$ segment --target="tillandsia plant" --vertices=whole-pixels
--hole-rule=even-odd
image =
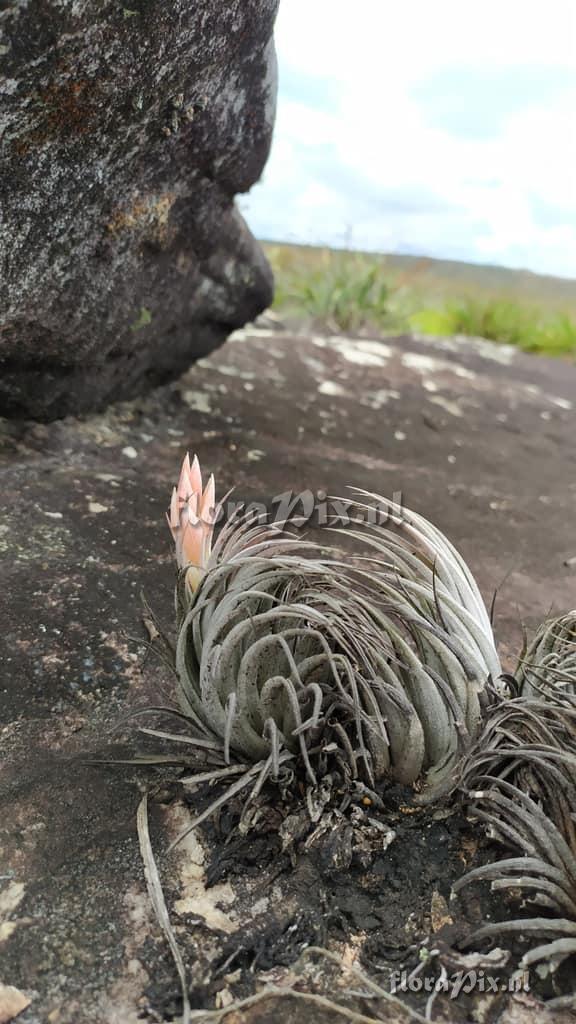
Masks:
[[[183,728],[176,735],[148,728],[142,731],[174,741],[204,758],[206,770],[181,778],[182,783],[224,781],[227,787],[190,825],[184,835],[231,798],[246,790],[245,809],[272,783],[287,797],[305,800],[314,821],[332,799],[343,809],[354,799],[376,798],[387,782],[412,786],[415,803],[428,804],[456,793],[496,839],[513,855],[470,872],[456,887],[487,878],[496,890],[519,890],[544,910],[541,916],[485,925],[469,941],[480,941],[506,931],[543,940],[525,954],[524,966],[546,963],[553,968],[576,952],[576,611],[544,624],[521,654],[515,675],[502,674],[489,616],[469,567],[443,534],[421,515],[401,508],[376,493],[357,490],[349,503],[350,525],[342,531],[355,546],[354,555],[301,538],[295,518],[278,524],[237,508],[214,535],[221,508],[216,506],[213,476],[204,487],[198,458],[185,458],[168,514],[178,565],[176,592],[177,642],[166,646],[176,681],[179,708],[154,708],[174,714]],[[149,866],[153,861],[145,828],[140,835]],[[156,885],[159,917],[168,919]],[[169,758],[189,767],[190,757]]]
[[[519,661],[518,669],[516,674],[518,689],[526,697],[550,692],[550,687],[557,693],[563,691],[576,694],[576,611],[567,614],[543,623],[530,645],[525,645],[525,650]]]
[[[527,903],[542,909],[539,915],[485,925],[470,937],[469,944],[507,932],[540,940],[525,953],[520,966],[539,965],[540,973],[553,972],[568,958],[576,955],[576,611],[544,623],[520,660],[516,676],[517,696],[505,701],[496,701],[489,711],[483,732],[463,762],[461,788],[469,800],[472,813],[488,826],[489,834],[515,854],[471,871],[456,884],[456,890],[478,880],[490,880],[495,891],[514,890],[523,894]]]
[[[277,525],[236,510],[213,539],[217,514],[212,476],[204,490],[199,463],[186,456],[168,515],[179,568],[176,596],[178,635],[174,658],[180,708],[188,727],[187,741],[209,752],[213,761],[220,762],[210,777],[239,776],[218,803],[251,784],[253,799],[268,779],[289,788],[304,783],[311,807],[318,784],[337,779],[339,791],[362,793],[386,779],[415,786],[418,802],[427,803],[454,789],[458,763],[477,737],[491,692],[502,675],[488,614],[468,566],[447,539],[423,517],[370,492],[358,491],[350,505],[351,525],[344,531],[359,548],[353,560],[334,547],[326,549],[301,538],[288,521]]]

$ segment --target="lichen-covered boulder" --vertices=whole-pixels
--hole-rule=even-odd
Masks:
[[[106,401],[129,396],[175,374],[222,342],[231,330],[253,317],[271,301],[272,278],[266,260],[236,209],[233,197],[257,181],[268,154],[275,111],[276,71],[272,34],[278,0],[124,0],[14,0],[0,12],[0,196],[2,215],[0,234],[0,414],[48,419],[105,405]]]

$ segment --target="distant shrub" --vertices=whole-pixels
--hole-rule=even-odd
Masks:
[[[282,246],[270,248],[268,255],[276,275],[276,291],[274,307],[295,315],[303,316],[317,325],[340,331],[353,332],[368,327],[383,329],[390,327],[393,320],[391,305],[391,288],[385,276],[383,263],[359,254],[323,249],[314,264],[288,262],[283,256]]]
[[[576,354],[576,322],[567,313],[560,313],[548,318],[542,323],[537,340],[538,344],[534,350],[554,355]],[[525,349],[530,350],[530,346],[526,345]]]

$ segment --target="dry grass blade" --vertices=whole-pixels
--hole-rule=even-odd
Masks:
[[[338,955],[322,947],[311,946],[304,950],[301,959],[316,955],[327,959],[344,971],[351,974],[378,997],[391,1004],[403,1012],[408,1014],[411,1018],[423,1023],[426,1019],[416,1011],[409,1007],[400,999],[380,986],[361,970],[353,965],[344,963]]]
[[[216,1010],[197,1010],[192,1012],[191,1020],[202,1021],[221,1022],[231,1015],[243,1011],[268,1000],[289,1000],[300,1001],[349,1021],[353,1024],[384,1024],[380,1019],[368,1016],[354,1011],[325,997],[312,993],[303,992],[292,988],[269,985],[260,992],[245,999],[232,1003],[224,1009]]]
[[[197,816],[178,836],[169,846],[168,852],[175,848],[189,833],[205,820],[211,816],[216,810],[229,800],[248,786],[262,765],[257,765],[248,771],[243,773],[241,778],[227,789],[224,794],[213,801],[206,810]]]
[[[183,1007],[182,1024],[190,1024],[190,1005],[188,993],[188,986],[185,967],[170,920],[155,859],[151,845],[148,822],[148,798],[146,793],[140,802],[137,813],[137,825],[139,841],[148,892],[158,921],[167,939],[180,979]]]
[[[225,1020],[228,1015],[238,1013],[260,1003],[270,999],[293,999],[302,1001],[332,1014],[336,1017],[341,1017],[355,1024],[385,1024],[382,1017],[369,1017],[323,996],[314,993],[301,991],[290,987],[267,985],[261,992],[242,1000],[232,1003],[224,1009],[191,1011],[191,1020],[220,1022]],[[420,1024],[428,1024],[429,1019],[375,983],[363,972],[354,966],[344,963],[339,956],[321,947],[308,947],[300,957],[300,962],[312,955],[321,956],[336,965],[340,970],[351,974],[376,996],[394,1007],[397,1013]]]

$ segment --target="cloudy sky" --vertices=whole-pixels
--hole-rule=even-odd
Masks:
[[[576,0],[392,0],[281,0],[276,36],[280,76],[278,113],[273,151],[263,179],[240,204],[253,230],[260,238],[329,244],[494,263],[576,278]]]

